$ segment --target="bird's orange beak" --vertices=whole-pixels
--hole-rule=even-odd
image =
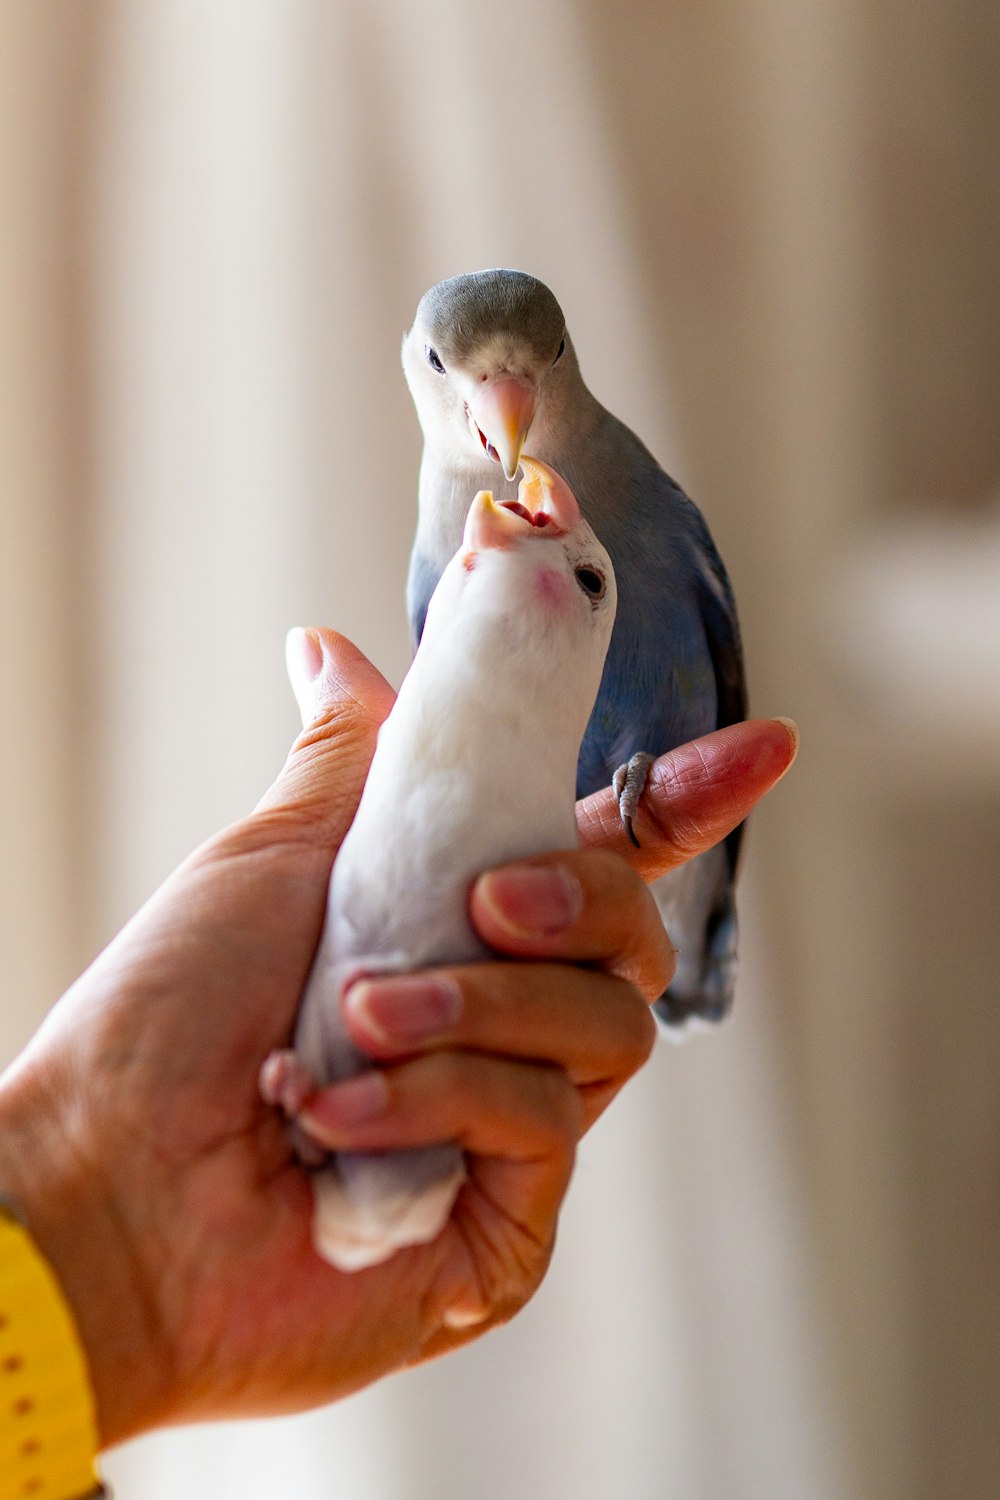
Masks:
[[[499,460],[507,480],[515,477],[524,443],[534,417],[537,397],[535,390],[514,377],[506,376],[483,386],[469,401],[469,412],[487,452]]]
[[[582,519],[579,505],[565,481],[553,470],[538,460],[522,455],[520,462],[524,470],[516,501],[497,503],[491,491],[479,491],[468,513],[463,540],[463,553],[470,555],[492,549],[506,548],[527,535],[556,536],[568,531]]]
[[[531,523],[518,512],[504,505],[497,504],[491,491],[480,491],[476,495],[468,514],[463,537],[463,552],[467,555],[508,547],[531,530]]]
[[[582,520],[580,508],[575,496],[564,479],[553,469],[539,460],[522,453],[520,461],[524,474],[518,489],[518,502],[533,517],[533,525],[538,526],[540,516],[547,521],[550,534],[568,531]]]

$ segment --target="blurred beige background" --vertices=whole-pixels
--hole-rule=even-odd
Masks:
[[[3,669],[0,1053],[13,1054],[61,989],[191,845],[250,806],[279,764],[296,724],[281,665],[284,630],[296,622],[339,627],[397,681],[408,658],[401,591],[414,518],[418,431],[398,366],[398,340],[424,287],[447,274],[500,263],[536,272],[558,292],[592,388],[642,435],[706,510],[742,603],[754,712],[794,714],[804,730],[800,765],[755,818],[743,884],[743,971],[736,1016],[717,1038],[661,1051],[584,1146],[549,1282],[520,1320],[463,1354],[310,1417],[160,1435],[119,1450],[106,1464],[120,1500],[349,1497],[353,1500],[611,1500],[978,1500],[996,1494],[1000,1380],[998,878],[1000,874],[1000,224],[1000,10],[968,0],[758,0],[646,3],[236,0],[10,0],[0,5],[0,633]]]

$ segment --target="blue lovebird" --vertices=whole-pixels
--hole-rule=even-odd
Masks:
[[[419,517],[408,578],[407,601],[414,644],[419,642],[431,593],[460,542],[470,502],[479,489],[494,489],[498,500],[516,503],[514,479],[530,431],[530,451],[563,476],[611,558],[619,589],[618,611],[599,694],[583,740],[578,761],[577,796],[586,796],[613,782],[625,825],[634,840],[632,822],[652,760],[679,744],[746,717],[746,693],[738,619],[729,578],[700,511],[633,433],[594,398],[584,383],[560,305],[546,285],[523,272],[495,269],[449,278],[426,292],[403,342],[403,367],[425,436],[419,487]],[[728,1012],[734,989],[737,933],[734,881],[741,829],[720,845],[660,879],[652,890],[678,955],[675,978],[656,1006],[659,1021],[675,1037],[701,1021],[718,1021]]]

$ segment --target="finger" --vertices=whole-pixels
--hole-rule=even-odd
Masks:
[[[539,856],[483,874],[475,883],[470,894],[470,914],[477,931],[493,949],[516,956],[590,963],[629,982],[651,1001],[660,996],[673,975],[674,953],[654,903],[640,876],[623,859],[607,850],[588,849]]]
[[[633,848],[622,825],[616,800],[610,787],[577,803],[577,820],[582,843],[589,848],[611,849],[623,855],[647,883],[720,841],[747,816],[753,807],[789,769],[797,754],[799,739],[797,726],[790,719],[746,720],[681,746],[656,760],[651,768],[635,822],[640,848]]]
[[[391,1068],[373,1069],[317,1092],[297,1120],[323,1145],[332,1150],[379,1150],[421,1146],[452,1139],[470,1153],[525,1161],[564,1149],[567,1138],[575,1142],[579,1135],[580,1109],[576,1091],[561,1070],[545,1065],[452,1051],[420,1057]]]
[[[289,674],[305,727],[295,742],[281,773],[257,806],[256,817],[268,823],[271,837],[304,835],[332,851],[338,847],[354,815],[374,749],[378,729],[393,704],[395,694],[386,680],[352,643],[332,630],[316,629],[290,631],[287,648]],[[284,826],[274,830],[275,820]]]
[[[412,975],[368,978],[355,983],[344,998],[343,1013],[353,1041],[368,1055],[382,1061],[421,1052],[450,1048],[542,1061],[558,1067],[582,1093],[588,1125],[647,1059],[654,1044],[656,1029],[648,1007],[636,989],[621,978],[578,966],[526,963],[516,964],[484,963]]]
[[[466,1053],[450,1052],[426,1056],[393,1068],[367,1072],[317,1093],[297,1121],[316,1141],[332,1150],[380,1151],[456,1141],[469,1156],[505,1167],[504,1212],[519,1222],[549,1220],[557,1211],[571,1176],[576,1144],[583,1130],[582,1105],[576,1089],[558,1069]]]

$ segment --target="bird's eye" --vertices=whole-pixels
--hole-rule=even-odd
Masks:
[[[557,363],[562,356],[565,350],[565,343],[566,345],[565,336],[561,341],[556,355],[553,364]]]
[[[442,375],[446,372],[444,365],[436,351],[431,345],[425,347],[425,351],[428,362],[437,373]]]
[[[604,576],[595,569],[584,567],[575,569],[575,576],[579,585],[588,596],[595,601],[603,598],[606,591],[606,582]]]

